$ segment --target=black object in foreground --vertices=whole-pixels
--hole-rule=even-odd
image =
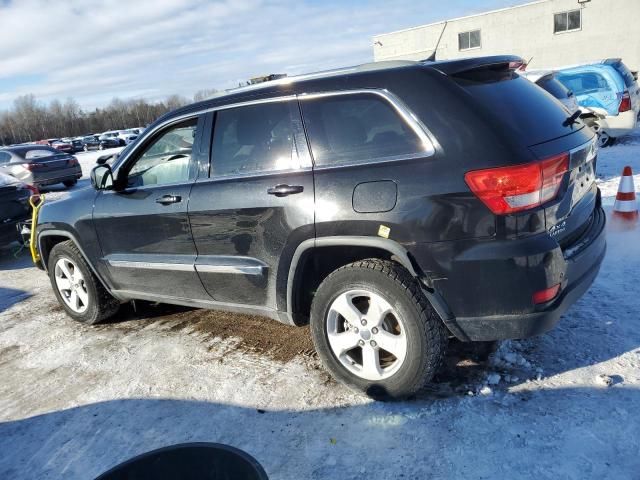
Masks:
[[[255,459],[245,452],[236,448],[222,444],[201,442],[175,445],[158,449],[135,457],[113,468],[99,476],[95,480],[170,480],[267,480],[268,478],[263,468]]]

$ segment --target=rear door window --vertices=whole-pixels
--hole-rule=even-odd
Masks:
[[[387,100],[373,93],[355,93],[320,97],[316,98],[301,99],[301,103],[304,121],[316,165],[320,166],[355,163],[424,154],[425,148],[420,138]]]

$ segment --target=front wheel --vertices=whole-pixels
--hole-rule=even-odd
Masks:
[[[48,272],[54,292],[59,302],[70,317],[77,321],[87,324],[95,324],[110,317],[118,311],[120,305],[118,301],[108,293],[104,287],[92,272],[81,253],[72,241],[65,241],[54,246],[48,260]]]
[[[389,399],[404,398],[417,392],[430,381],[441,363],[448,340],[444,325],[423,294],[417,281],[402,267],[394,262],[375,259],[369,259],[347,265],[335,271],[324,280],[316,292],[311,309],[311,327],[314,344],[323,363],[337,380],[376,399]]]

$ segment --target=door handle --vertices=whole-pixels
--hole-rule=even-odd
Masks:
[[[283,197],[292,194],[302,193],[304,189],[303,186],[295,185],[279,184],[274,187],[268,188],[267,193],[271,195],[274,195],[278,197]]]
[[[156,203],[162,204],[163,205],[167,205],[181,202],[181,196],[175,195],[165,195],[156,199]]]

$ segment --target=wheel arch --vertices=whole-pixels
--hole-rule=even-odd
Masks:
[[[72,241],[83,257],[93,273],[105,289],[110,293],[111,290],[99,273],[91,261],[73,233],[65,230],[55,229],[50,229],[39,233],[37,238],[38,250],[40,254],[42,266],[45,272],[48,272],[48,261],[51,251],[56,245],[65,241]]]
[[[332,236],[305,240],[296,248],[289,267],[287,282],[286,299],[286,322],[296,325],[307,324],[310,307],[311,294],[326,276],[334,270],[351,262],[368,258],[380,258],[395,261],[404,267],[413,277],[417,279],[419,269],[405,248],[396,242],[388,239],[362,236]]]

